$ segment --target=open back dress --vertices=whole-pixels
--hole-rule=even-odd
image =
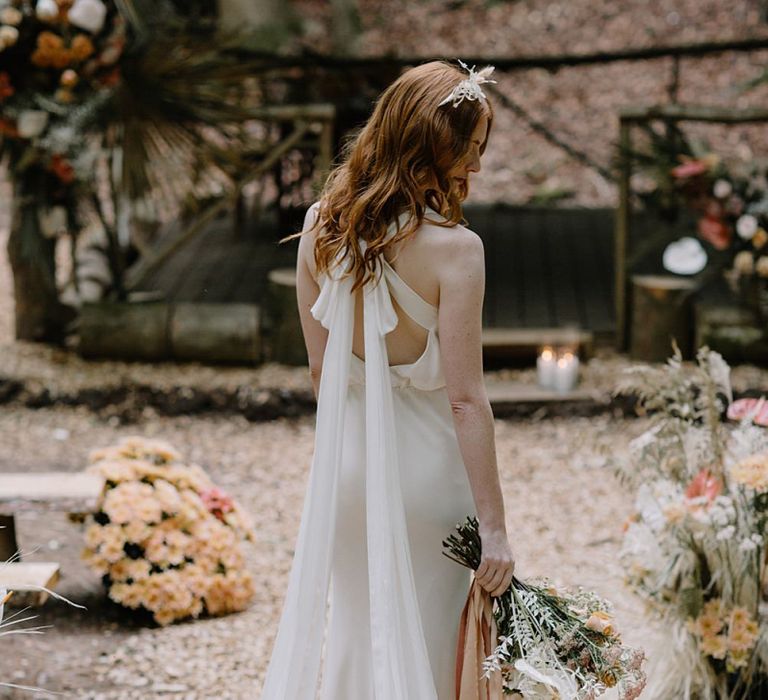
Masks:
[[[437,308],[415,293],[380,254],[375,277],[362,288],[365,361],[352,354],[355,297],[344,257],[321,280],[321,291],[310,312],[329,331],[319,388],[314,455],[282,616],[261,696],[262,700],[455,700],[454,667],[459,620],[470,582],[470,571],[442,556],[442,541],[458,523],[475,512],[468,479],[459,449],[440,360]],[[416,362],[389,366],[385,337],[397,324],[403,312],[427,331],[426,347]],[[316,204],[308,212],[303,229],[313,226]],[[428,217],[438,221],[441,216],[428,209]]]

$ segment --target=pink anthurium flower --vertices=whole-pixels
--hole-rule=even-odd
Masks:
[[[722,483],[705,468],[700,471],[689,484],[685,492],[686,498],[690,500],[701,498],[705,498],[708,503],[712,503],[717,496],[722,492]]]
[[[753,422],[757,425],[768,427],[768,401],[763,397],[759,398],[746,398],[737,400],[730,404],[727,410],[727,417],[731,420],[741,420],[753,413]]]

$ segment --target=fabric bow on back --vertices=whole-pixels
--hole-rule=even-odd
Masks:
[[[385,336],[399,323],[378,259],[374,279],[364,284],[363,297],[365,363],[366,497],[370,622],[375,700],[433,700],[437,698],[421,621],[413,574],[400,479],[390,371]],[[352,292],[352,276],[344,276],[349,262],[341,258],[323,279],[321,291],[310,312],[329,332],[323,363],[318,400],[315,448],[299,533],[281,620],[261,698],[265,700],[312,700],[316,697],[325,625],[336,519],[339,470],[344,439],[344,422],[352,349],[355,298]],[[313,225],[317,204],[307,214],[304,231]]]

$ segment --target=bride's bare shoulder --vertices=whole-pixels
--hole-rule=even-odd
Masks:
[[[313,228],[318,216],[320,203],[316,202],[309,207],[306,213],[302,228],[303,233],[299,239],[298,257],[305,262],[311,273],[314,279],[318,278],[314,259],[314,251],[315,241],[318,231]]]
[[[425,221],[419,232],[419,237],[422,239],[425,251],[434,256],[442,262],[449,260],[461,261],[467,255],[474,257],[483,254],[483,243],[481,237],[469,228],[460,224],[449,227],[441,226]]]

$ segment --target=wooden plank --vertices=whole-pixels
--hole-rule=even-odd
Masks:
[[[567,328],[484,328],[482,333],[483,350],[522,349],[535,349],[542,345],[575,345],[589,351],[593,340],[593,333],[584,330]]]
[[[546,403],[567,401],[571,402],[580,401],[595,401],[606,400],[605,396],[595,389],[581,389],[577,388],[567,393],[561,393],[551,390],[542,388],[537,385],[511,381],[489,383],[486,387],[487,394],[492,406],[499,407],[504,404],[523,403]]]
[[[602,218],[597,210],[590,213],[596,234],[593,238],[592,252],[601,272],[594,281],[594,284],[586,287],[586,303],[591,310],[591,316],[594,320],[590,327],[594,332],[605,333],[615,332],[616,327],[615,306],[614,301],[615,295],[613,249],[613,218],[603,215]]]
[[[496,306],[498,299],[496,288],[498,276],[495,264],[497,257],[497,249],[499,228],[491,225],[486,211],[478,210],[473,212],[469,221],[470,228],[480,236],[483,242],[485,265],[485,292],[483,301],[482,318],[483,327],[496,325]]]
[[[574,286],[581,327],[592,328],[592,319],[589,295],[595,284],[603,272],[591,253],[590,244],[594,234],[591,223],[581,212],[582,216],[570,220],[568,227],[570,234],[567,247],[568,257],[574,261]]]
[[[15,592],[8,602],[15,607],[30,605],[42,605],[49,596],[48,592],[39,590],[42,586],[52,590],[59,581],[60,567],[58,563],[36,562],[13,562],[0,564],[0,588]]]
[[[216,264],[212,265],[201,266],[197,279],[200,286],[199,301],[216,302],[224,302],[230,300],[230,293],[240,280],[247,269],[250,246],[245,241],[233,241],[219,244],[215,253],[217,260]]]
[[[636,121],[646,121],[652,119],[663,119],[675,121],[693,121],[723,123],[739,123],[762,122],[768,121],[768,110],[760,107],[736,109],[729,107],[723,107],[707,105],[666,104],[650,106],[627,106],[620,111],[621,120]]]
[[[559,212],[552,212],[547,221],[547,236],[550,273],[548,288],[549,287],[554,308],[554,322],[558,325],[583,325],[583,319],[580,310],[580,291],[576,277],[580,268],[580,261],[571,255],[575,248],[585,243],[580,239],[576,242],[574,237],[578,233],[572,229],[571,222],[580,215],[576,213],[571,217],[555,216]]]
[[[509,255],[514,263],[513,273],[503,276],[504,296],[515,306],[499,307],[497,323],[501,327],[517,326],[528,327],[539,327],[552,325],[546,300],[546,292],[543,284],[542,243],[539,237],[539,213],[533,210],[517,212],[512,234],[509,238]]]
[[[95,511],[103,489],[104,479],[98,475],[81,472],[74,473],[62,472],[43,472],[41,473],[12,473],[0,474],[0,514],[9,515],[24,511],[37,511],[41,510],[61,512],[88,513]]]
[[[227,236],[222,230],[222,225],[231,225],[228,219],[227,222],[217,222],[216,227],[205,232],[201,238],[205,238],[205,246],[201,247],[200,252],[191,263],[173,296],[176,301],[205,302],[218,300],[208,295],[208,285],[210,280],[221,273],[222,265],[227,257],[229,247],[234,243],[234,239]]]

